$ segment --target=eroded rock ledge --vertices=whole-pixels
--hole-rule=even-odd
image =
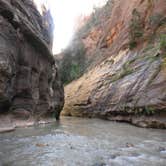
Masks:
[[[8,118],[7,122],[13,123],[16,120],[31,121],[35,120],[36,121],[48,116],[58,118],[64,102],[63,92],[63,88],[59,78],[59,74],[51,51],[52,43],[53,23],[48,11],[45,11],[43,16],[40,15],[34,4],[31,0],[0,0],[0,119]],[[1,120],[0,127],[3,121]]]
[[[66,102],[63,111],[63,115],[69,116],[92,117],[98,117],[112,120],[128,122],[141,127],[166,128],[166,46],[166,1],[160,0],[156,1],[142,0],[133,1],[127,0],[115,0],[110,6],[108,5],[101,9],[96,17],[101,20],[98,24],[93,24],[93,22],[89,22],[90,28],[85,27],[78,34],[77,43],[81,41],[86,49],[85,59],[91,58],[92,63],[89,68],[82,77],[72,82],[65,87],[65,100]],[[111,14],[105,13],[106,8],[110,8]]]

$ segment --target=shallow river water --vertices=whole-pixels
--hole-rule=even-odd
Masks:
[[[60,122],[52,124],[19,129],[10,133],[0,134],[0,166],[107,166],[166,166],[166,130],[160,130],[138,128],[128,124],[123,123],[119,123],[95,119],[67,118],[62,118]]]

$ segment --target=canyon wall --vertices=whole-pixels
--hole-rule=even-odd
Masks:
[[[68,84],[65,88],[65,105],[62,114],[68,116],[91,117],[97,117],[112,120],[132,123],[132,124],[143,127],[166,128],[166,1],[160,0],[111,0],[99,12],[96,19],[98,23],[92,23],[91,26],[84,26],[78,33],[74,42],[83,43],[86,51],[85,55],[86,61],[89,65],[82,76]]]
[[[63,106],[64,99],[63,95],[63,88],[59,78],[59,73],[58,73],[54,58],[51,51],[52,45],[53,22],[51,17],[49,11],[44,11],[42,17],[38,12],[32,0],[0,0],[0,117],[10,114],[13,118],[19,119],[26,120],[33,117],[38,120],[42,117],[51,116],[55,116],[58,120],[59,114]]]

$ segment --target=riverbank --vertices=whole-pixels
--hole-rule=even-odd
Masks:
[[[161,112],[157,114],[153,115],[139,115],[127,114],[117,115],[104,113],[101,115],[100,113],[94,112],[80,112],[82,111],[76,112],[72,111],[72,114],[69,115],[74,117],[91,118],[97,118],[106,120],[111,121],[121,122],[128,123],[131,125],[132,125],[143,128],[147,128],[162,129],[166,129],[166,114],[165,112]],[[62,111],[62,115],[68,115],[63,113]]]
[[[10,132],[15,130],[17,128],[24,128],[34,126],[40,124],[46,124],[55,122],[57,120],[54,118],[39,118],[41,119],[37,121],[36,119],[32,117],[27,119],[18,119],[14,117],[12,117],[14,116],[10,114],[6,114],[4,115],[0,115],[0,133]]]
[[[115,121],[121,123],[128,123],[131,125],[132,125],[143,128],[149,128],[162,129],[166,129],[166,116],[163,112],[163,114],[161,114],[153,116],[138,116],[134,115],[128,116],[119,116],[121,115],[114,116],[110,116],[106,115],[106,116],[89,115],[86,114],[82,115],[81,116],[82,119],[89,119],[93,118],[103,119],[106,121]],[[41,118],[38,120],[37,120],[33,117],[26,119],[19,119],[10,114],[6,114],[4,115],[0,115],[0,133],[9,132],[13,131],[17,128],[24,128],[33,126],[43,124],[53,123],[56,122],[56,119],[52,117],[53,118],[49,117]],[[75,115],[75,113],[73,116],[79,117],[79,115]],[[62,116],[62,118],[65,118],[65,116]]]

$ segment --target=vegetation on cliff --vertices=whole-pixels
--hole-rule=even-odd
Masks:
[[[65,85],[76,79],[78,79],[87,69],[93,62],[94,57],[90,55],[87,51],[86,45],[84,41],[83,42],[83,38],[86,38],[94,27],[99,26],[101,26],[106,18],[109,19],[111,11],[110,9],[112,6],[112,2],[113,1],[109,0],[103,8],[94,8],[94,11],[91,15],[86,21],[80,29],[78,29],[74,36],[72,41],[70,45],[61,53],[62,59],[60,59],[59,63],[60,73],[62,81]],[[96,56],[99,56],[97,53],[96,54]]]
[[[82,29],[76,34],[80,37],[75,42],[82,41],[86,50],[85,55],[85,63],[88,67],[80,78],[67,85],[65,88],[65,96],[66,102],[62,114],[67,115],[93,117],[99,117],[114,120],[129,122],[142,127],[149,127],[166,128],[166,124],[164,120],[166,107],[166,100],[165,95],[166,84],[165,73],[166,67],[165,63],[166,43],[166,19],[165,15],[166,9],[166,2],[160,0],[156,1],[142,0],[126,2],[122,0],[112,1],[103,8],[96,11]],[[95,17],[96,21],[92,21]]]
[[[61,77],[62,82],[65,84],[69,83],[70,82],[75,79],[79,78],[83,73],[85,69],[85,53],[86,51],[84,47],[83,43],[77,43],[77,45],[71,48],[67,48],[67,49],[63,51],[63,57],[60,62],[59,69]]]

